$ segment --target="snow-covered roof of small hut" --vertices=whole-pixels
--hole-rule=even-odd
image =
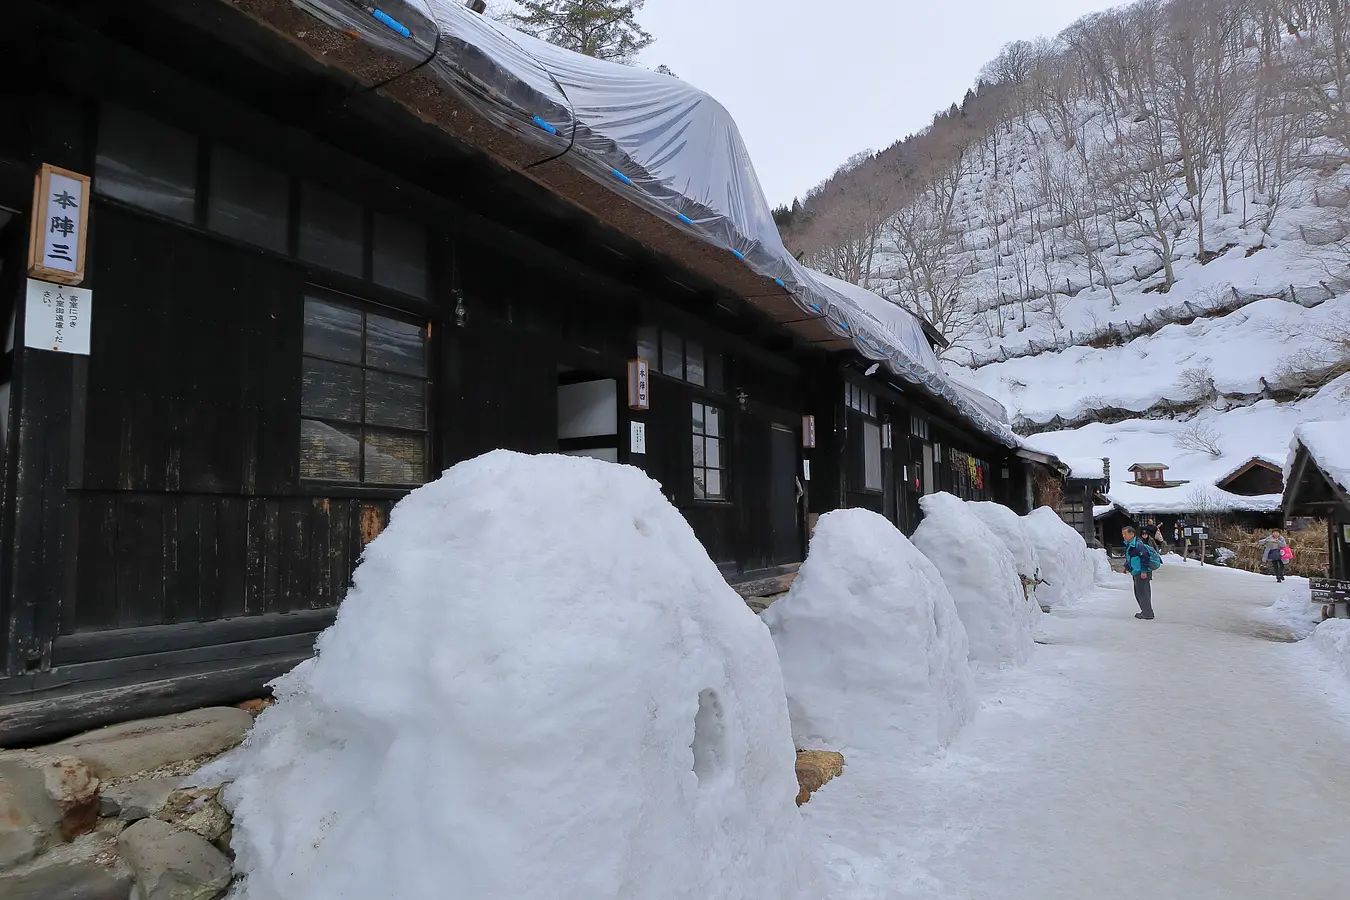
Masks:
[[[533,141],[609,189],[734,257],[787,292],[806,317],[818,318],[868,360],[882,361],[892,373],[948,401],[981,431],[1009,447],[1022,446],[1018,436],[984,404],[955,385],[943,371],[916,317],[870,291],[804,267],[784,246],[735,120],[714,98],[679,78],[580,55],[525,35],[466,8],[462,0],[393,0],[374,12],[355,0],[292,0],[319,18],[419,67],[472,105],[487,120]]]
[[[1282,463],[1277,459],[1267,455],[1255,455],[1237,464],[1224,474],[1215,479],[1215,484],[1221,484],[1230,479],[1254,463],[1263,463],[1277,470],[1281,469]]]
[[[1104,457],[1059,457],[1069,467],[1071,479],[1088,480],[1106,480]]]
[[[1284,477],[1287,484],[1299,445],[1307,448],[1309,455],[1322,471],[1335,481],[1343,490],[1350,491],[1350,419],[1312,422],[1300,425],[1295,429],[1284,468]]]

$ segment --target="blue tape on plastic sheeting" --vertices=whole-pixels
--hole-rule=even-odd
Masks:
[[[812,303],[809,307],[815,312],[820,313],[821,309],[818,304]]]
[[[626,185],[632,185],[633,183],[631,179],[623,173],[616,169],[612,169],[611,174]]]
[[[535,125],[541,129],[552,135],[557,135],[558,129],[537,115],[536,115],[531,119]]]
[[[374,9],[371,14],[375,18],[387,27],[405,38],[411,38],[411,31],[400,22],[380,9]]]
[[[775,283],[780,287],[786,289],[785,282],[779,278],[775,278]]]
[[[695,224],[692,219],[685,215],[681,213],[682,214],[677,214],[679,219],[683,222],[690,225],[694,225]]]
[[[745,258],[744,254],[738,250],[732,248],[732,252],[739,260],[744,260]]]

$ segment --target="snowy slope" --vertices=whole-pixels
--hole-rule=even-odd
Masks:
[[[1196,486],[1207,487],[1255,455],[1282,462],[1294,427],[1315,418],[1350,418],[1350,385],[1323,389],[1313,401],[1306,397],[1350,361],[1350,251],[1345,240],[1350,166],[1326,166],[1324,148],[1314,140],[1274,209],[1248,201],[1249,186],[1233,173],[1227,213],[1218,184],[1212,184],[1202,203],[1189,196],[1178,169],[1167,201],[1176,214],[1173,236],[1173,284],[1159,292],[1164,277],[1155,242],[1111,204],[1088,193],[1077,198],[1092,239],[1085,243],[1046,184],[1054,175],[1080,167],[1079,147],[1066,147],[1034,113],[1003,128],[967,152],[967,168],[955,193],[953,221],[959,233],[945,277],[959,279],[963,321],[944,326],[952,343],[943,365],[954,377],[1000,402],[1031,445],[1071,460],[1075,473],[1092,472],[1103,455],[1113,461],[1113,499],[1125,506],[1158,512],[1194,507]],[[884,243],[870,275],[871,285],[903,303],[910,260]],[[1104,112],[1083,100],[1074,110],[1085,155],[1109,151]],[[1128,487],[1130,463],[1160,460],[1171,467],[1167,477],[1191,484],[1166,490]],[[1173,442],[1194,417],[1216,430],[1223,446],[1217,455],[1185,451]],[[1226,508],[1270,510],[1279,504],[1274,498],[1218,497]],[[1204,218],[1204,254],[1202,263],[1198,218]]]
[[[1033,357],[1023,357],[970,370],[955,370],[964,378],[1005,405],[1016,416],[1042,426],[1057,417],[1072,420],[1106,407],[1142,413],[1163,401],[1184,401],[1196,389],[1200,371],[1208,372],[1219,394],[1259,396],[1285,360],[1296,354],[1314,336],[1327,333],[1350,320],[1350,297],[1347,293],[1310,309],[1277,299],[1259,300],[1223,317],[1200,319],[1188,325],[1171,324],[1152,335],[1142,336],[1124,346],[1105,348],[1077,347]]]

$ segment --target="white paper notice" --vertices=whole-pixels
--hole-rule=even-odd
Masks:
[[[58,285],[30,278],[27,283],[27,298],[25,314],[24,343],[26,347],[58,352],[86,355],[90,354],[90,332],[92,305],[92,291],[88,289]]]

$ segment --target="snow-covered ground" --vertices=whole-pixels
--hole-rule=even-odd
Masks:
[[[980,672],[981,710],[944,753],[917,768],[877,759],[850,760],[845,776],[826,785],[803,810],[809,841],[821,849],[835,897],[850,900],[1063,898],[1197,900],[1287,897],[1339,900],[1350,880],[1342,830],[1350,817],[1350,771],[1338,763],[1350,748],[1350,681],[1323,659],[1311,641],[1284,643],[1279,632],[1252,618],[1287,589],[1270,579],[1209,567],[1165,566],[1153,590],[1158,620],[1139,623],[1130,589],[1098,589],[1079,607],[1050,615],[1049,639],[1024,668]]]

